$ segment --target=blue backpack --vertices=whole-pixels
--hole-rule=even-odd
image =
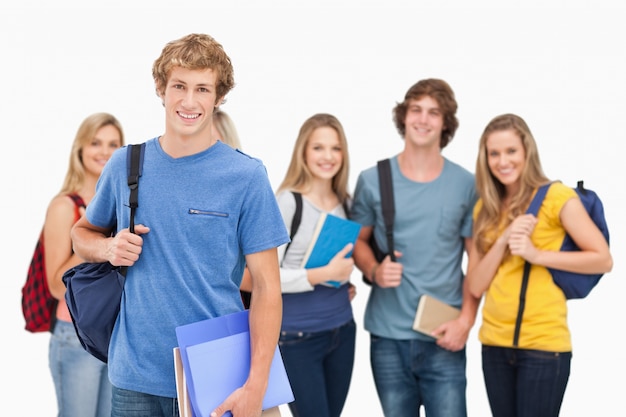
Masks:
[[[577,299],[586,297],[599,281],[603,274],[583,274],[548,268],[552,276],[554,281],[563,291],[567,299]],[[608,244],[609,241],[609,232],[604,213],[603,205],[600,199],[595,192],[584,188],[583,181],[578,181],[577,186],[575,189],[583,205],[594,222],[603,234]],[[551,184],[540,186],[527,211],[527,212],[536,216],[547,191]],[[580,250],[570,236],[566,234],[563,243],[561,247],[561,251],[576,251]]]

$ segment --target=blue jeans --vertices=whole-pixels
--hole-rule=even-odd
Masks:
[[[152,395],[135,391],[125,390],[114,386],[113,391],[112,410],[111,417],[179,417],[178,402],[176,398],[164,397]]]
[[[288,405],[293,417],[339,417],[344,406],[350,385],[354,361],[356,332],[356,323],[353,320],[337,328],[327,331],[310,333],[302,332],[281,332],[279,344],[285,366],[295,400]]]
[[[109,417],[111,412],[111,385],[108,378],[108,370],[107,365],[86,352],[81,345],[72,323],[58,320],[50,337],[48,361],[55,388],[58,407],[58,417]]]
[[[553,352],[496,347],[482,345],[482,360],[483,374],[491,410],[494,417],[554,417],[558,416],[568,381],[572,356],[571,352]]]
[[[409,417],[420,416],[420,407],[423,406],[427,417],[466,417],[466,356],[465,349],[455,352],[448,351],[437,346],[435,342],[416,340],[396,340],[381,337],[371,334],[370,359],[377,392],[385,417]]]

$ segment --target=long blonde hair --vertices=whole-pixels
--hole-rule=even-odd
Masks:
[[[343,161],[340,171],[332,178],[332,189],[338,197],[342,204],[349,198],[348,186],[349,168],[349,156],[347,139],[343,127],[339,121],[335,116],[324,113],[320,113],[312,116],[305,121],[301,127],[294,146],[290,163],[284,179],[278,188],[277,193],[286,190],[290,190],[305,193],[309,191],[313,176],[305,162],[305,153],[308,142],[313,133],[317,128],[324,127],[329,127],[333,129],[337,132],[343,156]]]
[[[512,114],[503,114],[492,119],[485,128],[480,139],[475,176],[477,190],[483,205],[477,215],[474,225],[474,237],[479,253],[485,254],[494,242],[497,235],[498,228],[507,226],[518,216],[525,213],[535,189],[549,181],[542,168],[536,142],[526,122],[519,116]],[[520,137],[525,151],[525,162],[520,179],[520,187],[516,194],[511,196],[507,207],[502,207],[506,191],[504,186],[491,172],[489,168],[486,141],[492,133],[504,130],[512,130]]]
[[[72,145],[67,172],[59,194],[65,194],[78,192],[82,186],[85,179],[85,171],[82,159],[82,151],[85,146],[91,143],[95,136],[98,130],[105,126],[112,125],[119,131],[121,143],[124,147],[124,136],[121,124],[113,115],[103,112],[99,112],[86,117],[79,127]]]

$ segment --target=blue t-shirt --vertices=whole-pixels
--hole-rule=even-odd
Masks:
[[[165,153],[156,138],[146,142],[142,176],[139,180],[138,206],[134,223],[149,226],[150,232],[142,236],[144,240],[142,252],[138,261],[128,269],[120,313],[112,337],[109,353],[109,374],[111,382],[117,387],[160,396],[176,397],[173,355],[173,348],[178,345],[175,330],[178,326],[243,310],[239,289],[245,263],[245,255],[280,246],[289,239],[264,166],[260,161],[219,142],[202,152],[181,158],[173,158]],[[118,230],[128,227],[130,211],[128,207],[129,189],[127,183],[127,151],[126,147],[115,152],[105,167],[97,184],[96,193],[86,212],[87,219],[94,225],[105,228],[114,227]]]
[[[412,330],[412,326],[420,296],[428,294],[457,307],[461,306],[462,298],[464,238],[472,236],[472,209],[477,198],[473,174],[462,167],[444,158],[444,167],[439,177],[430,182],[421,183],[410,180],[400,172],[396,155],[391,161],[395,207],[394,236],[395,249],[403,254],[398,260],[404,267],[401,285],[395,288],[381,288],[374,285],[370,291],[364,318],[364,326],[369,332],[383,337],[401,340],[414,339],[435,340]],[[363,171],[357,179],[351,218],[365,226],[374,226],[374,234],[380,248],[387,253],[387,244],[381,205],[377,168],[375,166]]]

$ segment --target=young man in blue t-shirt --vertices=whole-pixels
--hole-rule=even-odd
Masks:
[[[135,234],[129,232],[128,190],[125,149],[116,152],[105,167],[86,214],[74,227],[72,236],[76,253],[89,262],[109,262],[114,265],[128,267],[121,308],[109,349],[109,377],[113,385],[112,416],[127,416],[130,409],[135,417],[177,416],[173,348],[178,345],[175,330],[179,326],[243,310],[239,289],[245,265],[250,270],[255,297],[250,309],[251,369],[246,383],[230,395],[214,412],[220,416],[230,409],[234,416],[259,415],[280,330],[282,311],[277,248],[289,239],[263,163],[217,140],[212,132],[213,114],[234,85],[232,64],[221,45],[208,35],[192,34],[167,44],[153,66],[153,78],[165,112],[165,131],[146,142],[142,174],[140,178]]]

